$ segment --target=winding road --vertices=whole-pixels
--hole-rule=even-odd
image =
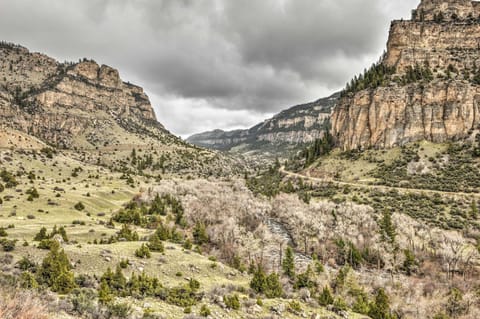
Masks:
[[[359,183],[345,182],[336,180],[329,178],[318,178],[305,175],[288,171],[287,171],[283,165],[279,170],[279,171],[287,176],[298,178],[312,182],[316,183],[325,184],[331,184],[339,186],[348,186],[372,190],[376,190],[384,192],[393,191],[397,191],[404,194],[413,193],[418,193],[422,194],[435,195],[437,194],[442,196],[459,198],[457,197],[473,197],[480,198],[480,194],[478,193],[453,192],[433,190],[408,188],[396,187],[381,185],[372,185]]]

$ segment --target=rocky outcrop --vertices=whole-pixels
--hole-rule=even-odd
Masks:
[[[63,147],[71,147],[75,139],[84,138],[93,146],[104,143],[122,143],[121,138],[104,140],[101,133],[119,127],[129,134],[147,131],[154,135],[168,134],[160,123],[158,123],[148,97],[140,87],[122,81],[117,70],[105,65],[99,65],[93,61],[85,60],[78,63],[59,63],[43,54],[31,53],[23,47],[2,43],[0,49],[0,124],[31,134],[52,144]]]
[[[478,18],[480,13],[479,2],[473,2],[470,0],[423,0],[416,10],[413,10],[413,14],[412,19],[420,22],[425,21],[441,20],[446,21],[456,21],[474,18]]]
[[[238,130],[226,132],[221,130],[217,130],[194,135],[188,138],[187,141],[199,146],[222,150],[229,150],[234,147],[242,145],[246,151],[255,150],[261,150],[268,146],[272,146],[284,144],[298,145],[312,142],[321,137],[327,127],[331,112],[334,105],[338,98],[339,94],[335,94],[327,98],[320,99],[315,102],[296,106],[281,112],[272,118],[265,121],[247,130]],[[278,148],[278,152],[282,152],[284,148]]]
[[[344,91],[332,115],[332,133],[338,145],[345,150],[373,148],[385,148],[397,146],[413,141],[424,140],[439,142],[463,139],[469,137],[480,125],[479,107],[480,97],[480,48],[480,23],[478,19],[477,3],[468,1],[457,1],[424,0],[415,12],[413,21],[392,21],[386,54],[379,64],[393,70],[381,84],[361,83],[369,88],[356,90],[350,88]]]

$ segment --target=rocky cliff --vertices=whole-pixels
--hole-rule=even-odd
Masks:
[[[202,133],[190,137],[186,140],[199,146],[222,150],[229,150],[235,147],[241,147],[244,151],[259,150],[269,148],[273,149],[277,148],[278,152],[282,152],[285,148],[277,146],[282,145],[295,146],[299,144],[309,143],[322,136],[328,122],[333,107],[338,98],[338,93],[329,97],[321,99],[311,103],[299,105],[288,109],[261,123],[247,130],[238,130],[226,132],[221,130]]]
[[[122,81],[117,70],[105,65],[99,65],[95,62],[86,59],[77,63],[60,63],[42,54],[29,52],[26,48],[8,43],[0,43],[0,125],[28,133],[56,146],[68,148],[74,146],[90,147],[131,143],[133,134],[142,134],[157,137],[171,136],[156,119],[153,109],[147,96],[140,87]]]
[[[467,138],[478,129],[480,122],[479,110],[480,94],[480,13],[478,3],[464,0],[424,0],[413,13],[412,21],[392,21],[386,53],[379,63],[347,85],[332,115],[332,132],[339,146],[346,150],[353,149],[380,148],[398,146],[412,141],[425,140],[440,142]]]

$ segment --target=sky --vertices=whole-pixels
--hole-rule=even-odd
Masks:
[[[21,44],[32,51],[45,53],[61,61],[76,61],[85,57],[118,69],[123,80],[142,86],[150,98],[159,121],[173,133],[184,137],[206,130],[248,128],[291,106],[325,97],[341,89],[352,77],[377,60],[385,49],[391,20],[409,17],[420,0],[0,0],[0,40]]]

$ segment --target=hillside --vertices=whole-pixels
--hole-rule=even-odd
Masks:
[[[264,121],[247,130],[238,130],[226,132],[221,130],[215,130],[211,132],[207,132],[194,135],[188,138],[187,141],[196,145],[203,147],[220,150],[229,150],[243,153],[265,155],[269,153],[275,156],[285,156],[287,150],[297,150],[305,144],[312,142],[321,137],[327,127],[331,111],[339,96],[338,92],[329,97],[320,99],[314,102],[295,106],[283,111],[272,118]]]
[[[237,173],[244,169],[242,159],[236,159],[192,146],[167,131],[157,119],[148,97],[141,87],[122,81],[117,70],[105,65],[98,65],[95,61],[84,59],[76,63],[60,63],[49,57],[40,53],[33,53],[18,45],[2,42],[0,46],[0,125],[2,137],[0,147],[30,148],[39,149],[49,146],[71,152],[71,156],[86,162],[104,165],[117,170],[123,169],[127,162],[132,170],[152,175],[179,172],[204,175],[219,174],[230,174],[234,166],[238,168]],[[130,158],[133,152],[141,150],[148,152],[137,162]],[[230,165],[234,161],[239,165]],[[86,152],[83,156],[79,151]]]

